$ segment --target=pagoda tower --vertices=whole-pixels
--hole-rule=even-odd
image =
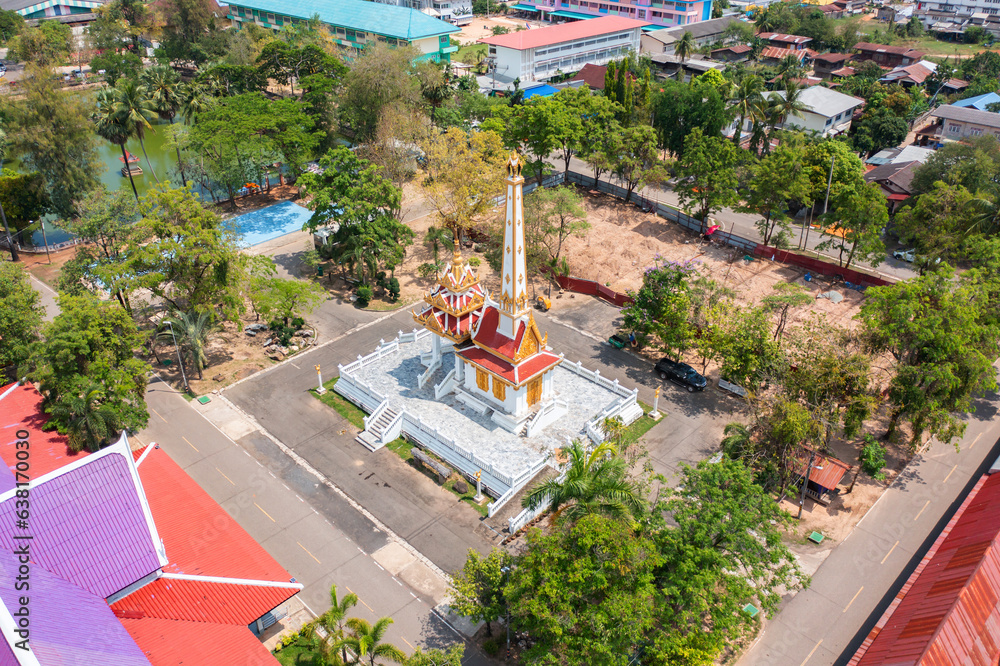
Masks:
[[[543,336],[534,320],[528,299],[523,207],[523,181],[520,157],[512,152],[506,166],[506,208],[501,286],[499,301],[495,301],[486,292],[484,305],[475,318],[469,342],[455,346],[456,378],[465,392],[493,409],[493,420],[508,430],[519,432],[523,424],[537,410],[536,405],[551,403],[555,396],[551,372],[563,359],[547,349],[547,335]]]

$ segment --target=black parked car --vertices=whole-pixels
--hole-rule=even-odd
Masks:
[[[707,386],[707,379],[687,364],[674,361],[668,358],[663,358],[656,364],[655,368],[661,379],[669,380],[686,388],[688,392],[701,391]]]

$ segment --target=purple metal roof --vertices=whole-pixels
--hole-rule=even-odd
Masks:
[[[83,460],[83,464],[32,489],[30,495],[30,514],[27,533],[34,535],[31,547],[32,560],[57,575],[93,593],[103,599],[158,569],[160,565],[127,460],[121,454],[114,453],[103,456],[90,456]],[[0,504],[0,548],[13,552],[19,544],[12,536],[23,533],[17,529],[15,497]]]
[[[149,666],[149,661],[103,599],[38,567],[33,567],[30,573],[29,613],[31,618],[29,644],[40,665],[91,666],[95,664],[113,664],[117,666]],[[18,568],[17,557],[9,552],[0,550],[0,598],[10,613],[18,611],[18,597],[26,593],[14,589]],[[5,664],[5,654],[9,655],[10,649],[3,640],[4,648],[0,648],[0,664]]]

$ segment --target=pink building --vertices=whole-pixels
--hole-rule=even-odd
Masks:
[[[523,1],[510,7],[513,9],[528,12],[538,12],[538,18],[545,20],[552,18],[575,20],[604,16],[616,16],[644,21],[656,26],[666,27],[683,26],[710,20],[712,11],[712,0],[685,1],[655,0],[625,0],[620,2],[613,0],[521,0]]]

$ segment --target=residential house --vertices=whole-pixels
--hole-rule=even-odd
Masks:
[[[815,75],[821,78],[826,79],[831,78],[832,72],[845,66],[854,57],[853,54],[835,53],[822,53],[813,57],[813,70]]]
[[[855,71],[854,67],[850,66],[845,66],[831,72],[831,80],[834,81],[852,76],[854,75]]]
[[[938,64],[925,60],[909,65],[896,67],[880,79],[880,81],[887,84],[896,83],[903,85],[904,87],[923,86],[925,82],[936,70]]]
[[[1000,95],[995,92],[991,92],[985,94],[953,102],[951,106],[965,108],[973,108],[980,111],[989,111],[988,106],[995,104],[1000,105]]]
[[[891,5],[887,4],[879,7],[876,14],[876,18],[881,21],[900,23],[907,23],[913,15],[914,11],[914,5]]]
[[[126,435],[97,452],[72,452],[64,435],[42,429],[48,419],[42,408],[43,397],[30,385],[13,384],[0,389],[0,410],[8,427],[0,451],[0,616],[8,620],[0,645],[0,664],[113,664],[117,666],[159,666],[278,663],[256,635],[275,622],[280,610],[302,587],[159,447],[152,445],[133,451]],[[27,603],[21,586],[15,587],[19,564],[18,548],[27,542],[30,549],[30,641],[26,650],[16,646],[17,636],[10,618],[19,616]],[[30,542],[24,541],[25,528],[14,519],[23,506],[15,492],[15,470],[24,465],[16,440],[30,441],[31,485]]]
[[[287,26],[301,25],[315,16],[329,28],[334,41],[349,58],[356,57],[367,44],[381,42],[393,46],[413,45],[421,54],[420,59],[447,62],[458,48],[450,45],[450,35],[460,31],[458,27],[414,9],[358,0],[315,0],[309,4],[292,0],[237,0],[227,7],[227,17],[238,30],[245,24],[251,23],[278,31]]]
[[[748,45],[734,45],[716,49],[711,51],[711,58],[716,61],[729,63],[734,62],[742,62],[748,60],[752,52],[752,48]]]
[[[891,162],[878,166],[865,174],[866,182],[878,184],[886,198],[890,214],[895,212],[901,204],[912,196],[911,183],[913,179],[915,169],[920,166],[921,162],[917,161]]]
[[[805,49],[809,43],[813,41],[812,38],[788,34],[769,32],[762,32],[755,35],[759,38],[767,42],[769,46],[777,47],[783,49],[798,50]]]
[[[774,66],[779,64],[788,56],[795,57],[801,63],[808,55],[805,50],[798,50],[782,48],[770,46],[765,46],[761,51],[758,59],[762,64]]]
[[[838,19],[843,17],[845,13],[845,10],[843,6],[835,4],[826,4],[824,5],[814,5],[811,9],[821,11],[824,15],[824,17],[832,19]]]
[[[853,112],[864,104],[864,100],[829,89],[820,85],[816,85],[802,90],[800,98],[805,110],[801,116],[790,115],[782,125],[787,129],[797,129],[825,136],[832,136],[847,132],[850,128]],[[784,97],[784,91],[775,91],[767,94]]]
[[[856,61],[861,62],[870,60],[883,67],[894,67],[910,65],[923,59],[926,53],[905,47],[884,45],[861,42],[854,45],[853,49],[857,52]]]
[[[478,41],[489,45],[489,56],[495,64],[496,70],[502,80],[509,81],[519,78],[521,82],[544,81],[560,75],[578,72],[587,64],[602,65],[639,50],[641,28],[649,24],[643,21],[613,16],[566,23],[486,38]]]
[[[1000,465],[995,461],[991,468],[977,479],[958,508],[945,525],[849,662],[849,666],[872,666],[890,664],[997,664],[1000,657],[1000,504]]]
[[[676,27],[669,27],[656,31],[649,31],[643,35],[642,52],[654,54],[658,53],[675,54],[671,44],[682,38],[685,32],[691,33],[695,46],[699,48],[704,46],[723,43],[726,41],[725,32],[730,25],[741,21],[737,16],[726,16],[717,19],[713,19],[693,24]],[[666,37],[673,37],[673,42],[668,43]]]
[[[726,67],[726,63],[713,61],[699,54],[687,59],[682,62],[680,57],[675,55],[659,54],[650,56],[656,75],[662,78],[675,78],[686,82],[712,69],[724,71]]]
[[[939,142],[948,141],[957,141],[968,138],[973,138],[989,134],[1000,138],[1000,113],[982,111],[972,107],[963,107],[952,105],[943,105],[934,110],[931,115],[940,121],[927,132],[934,136]]]
[[[106,0],[0,0],[0,9],[17,13],[26,20],[41,19],[66,19],[73,20],[78,19],[83,21],[93,17],[96,9],[104,5]]]
[[[961,92],[970,86],[969,82],[955,78],[950,78],[940,86],[940,95],[952,95]]]
[[[932,1],[919,3],[920,11],[936,11],[944,13],[952,13],[970,17],[974,14],[981,13],[990,16],[997,16],[998,10],[994,3],[990,0],[930,0]]]
[[[675,27],[680,26],[692,26],[710,21],[712,13],[712,0],[644,0],[640,3],[636,0],[569,0],[522,0],[513,6],[518,10],[530,12],[537,11],[540,20],[562,19],[581,20],[599,17],[619,17],[643,21],[653,26]]]

